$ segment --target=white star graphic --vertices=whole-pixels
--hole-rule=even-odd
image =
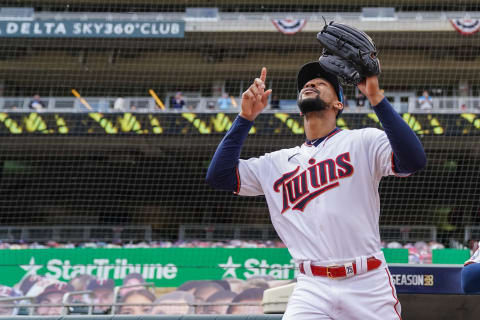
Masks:
[[[31,258],[28,265],[21,265],[19,266],[27,272],[25,276],[32,274],[36,275],[38,270],[42,268],[42,265],[35,265],[35,259],[36,258],[32,257]]]
[[[233,278],[237,278],[236,271],[237,268],[241,267],[241,264],[235,264],[233,261],[232,256],[229,256],[229,257],[226,263],[224,264],[217,265],[225,270],[226,270],[222,277],[222,279],[227,277],[229,276]]]

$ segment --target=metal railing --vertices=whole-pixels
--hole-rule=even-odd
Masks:
[[[139,226],[106,226],[76,225],[50,226],[0,226],[0,241],[15,243],[20,241],[25,242],[45,242],[51,240],[58,242],[66,242],[115,241],[152,241],[152,227],[147,225]],[[178,227],[178,240],[182,241],[197,240],[217,241],[232,240],[239,240],[266,241],[279,239],[275,230],[271,224],[183,224]],[[398,241],[403,243],[421,241],[437,241],[438,228],[434,226],[402,225],[380,225],[380,233],[382,241]],[[480,240],[480,226],[465,226],[464,231],[464,242],[473,239]]]
[[[79,303],[71,302],[73,297],[80,295],[85,295],[89,296],[91,302],[92,300],[93,302],[94,292],[90,290],[86,290],[82,291],[76,291],[65,293],[62,299],[63,308],[62,309],[62,315],[66,315],[68,314],[76,308],[81,307],[87,307],[86,311],[88,315],[94,314],[93,313],[94,304],[91,303],[86,305],[84,304]]]
[[[433,226],[424,226],[402,225],[398,226],[392,225],[380,225],[380,234],[381,240],[389,242],[394,241],[402,242],[402,243],[422,241],[437,241],[437,227]]]
[[[193,308],[193,313],[203,313],[201,308],[211,306],[258,306],[262,304],[255,302],[228,302],[220,303],[216,302],[212,303],[198,302],[190,304],[183,302],[170,302],[134,303],[114,302],[110,304],[101,304],[90,302],[76,302],[71,300],[72,296],[86,294],[93,297],[93,291],[77,291],[68,293],[63,296],[62,303],[36,303],[34,297],[0,298],[0,303],[3,309],[12,309],[12,315],[15,315],[15,319],[19,316],[29,316],[42,317],[37,314],[36,308],[58,308],[59,316],[78,315],[90,316],[95,315],[95,316],[110,315],[110,316],[121,315],[121,307],[135,306],[150,307],[152,308],[160,306],[165,307],[182,307],[186,305]],[[99,314],[93,312],[95,307],[105,307],[109,307],[107,312]],[[26,304],[20,302],[24,300],[31,300]],[[141,284],[128,286],[131,287],[143,286]],[[2,319],[1,314],[0,319]]]
[[[115,113],[131,112],[136,113],[176,113],[180,112],[211,113],[223,112],[228,113],[236,113],[240,111],[241,98],[231,97],[229,106],[223,110],[219,105],[218,101],[219,97],[184,97],[184,107],[180,109],[172,108],[169,101],[171,97],[167,96],[164,102],[164,109],[157,105],[153,98],[145,97],[124,97],[120,102],[114,97],[83,97],[88,102],[88,107],[78,99],[71,97],[48,97],[40,99],[45,107],[35,109],[29,106],[32,101],[32,97],[0,97],[0,112],[28,113],[32,112],[45,113],[84,113],[88,112]],[[433,97],[432,109],[422,109],[418,102],[417,97],[408,97],[408,102],[392,101],[392,105],[398,112],[423,113],[451,113],[455,114],[466,113],[480,113],[480,97],[473,97]],[[265,109],[265,113],[283,112],[288,113],[299,113],[295,100],[281,100],[278,109],[272,109],[270,105]],[[360,107],[356,105],[355,100],[348,100],[350,106],[344,109],[344,113],[369,113],[373,111],[368,105]]]
[[[229,240],[233,239],[244,240],[269,240],[278,239],[276,232],[271,224],[211,224],[207,225],[191,224],[183,224],[179,226],[178,237],[179,241],[188,240]]]
[[[233,239],[244,240],[276,240],[279,238],[271,224],[211,224],[207,225],[189,224],[183,224],[179,226],[178,236],[179,240],[229,240]],[[403,243],[421,241],[437,241],[437,227],[431,226],[399,225],[400,226],[390,225],[380,225],[380,232],[382,241],[398,241]],[[480,235],[480,227],[472,227],[471,230],[477,230]]]
[[[0,305],[5,309],[12,309],[12,313],[14,309],[18,309],[19,310],[18,314],[29,315],[29,316],[33,315],[33,308],[23,308],[23,306],[28,305],[28,306],[32,305],[34,300],[35,300],[35,297],[24,296],[22,297],[0,298]],[[27,305],[22,302],[26,300],[28,300]]]
[[[83,225],[46,225],[42,226],[0,226],[0,240],[7,242],[16,242],[20,241],[31,242],[45,242],[51,240],[59,242],[79,242],[102,241],[152,241],[152,227],[147,225],[137,226],[105,226]]]
[[[88,20],[107,19],[112,21],[119,20],[130,20],[134,21],[151,20],[180,20],[188,18],[185,12],[152,12],[148,13],[142,12],[129,13],[81,12],[44,12],[34,12],[34,18],[48,20],[46,19],[67,20],[77,19]],[[236,13],[222,12],[218,12],[218,20],[247,20],[268,20],[276,18],[288,18],[297,19],[319,20],[323,21],[322,15],[327,19],[339,18],[343,20],[359,20],[362,16],[362,12],[323,12],[319,13],[315,12],[234,12]],[[397,20],[406,21],[404,20],[425,21],[440,21],[457,18],[465,18],[467,13],[464,11],[410,11],[408,12],[396,11],[395,16]],[[468,17],[473,19],[480,18],[480,12],[474,11],[468,11]]]
[[[83,104],[80,100],[73,97],[47,97],[39,99],[44,107],[29,107],[33,97],[0,97],[0,108],[1,112],[50,112],[67,113],[98,112],[106,113],[115,112],[140,112],[149,113],[163,110],[155,104],[154,98],[144,97],[127,97],[120,101],[118,97],[85,97],[85,101],[89,104]]]
[[[470,97],[472,96],[464,97],[457,96],[455,97],[432,97],[432,108],[422,109],[416,98],[410,97],[408,105],[408,112],[413,113],[480,113],[480,97]]]

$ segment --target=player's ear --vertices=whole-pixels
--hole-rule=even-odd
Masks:
[[[342,111],[344,107],[343,103],[339,101],[337,101],[333,103],[333,106],[336,110],[337,111],[336,114],[338,114],[338,112]]]

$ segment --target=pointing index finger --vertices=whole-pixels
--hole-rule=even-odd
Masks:
[[[261,71],[261,74],[260,79],[264,82],[266,78],[267,72],[267,70],[264,66]]]

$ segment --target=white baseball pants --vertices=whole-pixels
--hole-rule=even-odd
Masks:
[[[300,273],[297,278],[297,284],[289,300],[287,309],[282,319],[287,320],[383,320],[401,320],[401,308],[391,276],[387,266],[383,264],[379,268],[365,273],[348,278],[332,279],[327,277],[309,276]]]

